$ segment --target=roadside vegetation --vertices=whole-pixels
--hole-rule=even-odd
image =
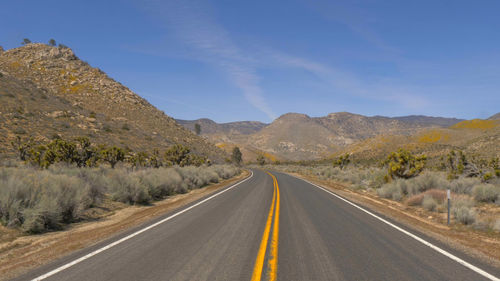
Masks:
[[[317,165],[311,164],[303,165],[289,163],[285,165],[267,165],[266,168],[311,176],[323,180],[338,182],[352,190],[395,201],[407,206],[426,211],[428,215],[446,217],[447,203],[446,190],[451,189],[451,214],[452,222],[487,231],[500,231],[500,177],[498,159],[481,160],[473,159],[460,151],[450,151],[446,157],[442,157],[440,162],[434,166],[427,166],[427,155],[415,155],[405,150],[399,150],[390,154],[376,166],[365,166],[350,164],[349,155],[343,155],[333,160],[331,165]]]
[[[83,213],[90,208],[101,205],[106,199],[130,204],[139,204],[146,205],[171,195],[185,193],[234,176],[240,173],[240,168],[228,165],[197,166],[149,168],[134,170],[124,167],[113,169],[103,167],[97,168],[82,168],[59,164],[42,170],[30,167],[0,167],[0,222],[9,227],[18,227],[29,233],[38,233],[50,230],[59,230],[66,224],[79,221]]]
[[[39,233],[63,228],[67,224],[82,220],[84,212],[111,200],[122,203],[147,205],[175,194],[181,194],[239,175],[241,169],[233,165],[212,165],[208,159],[193,153],[188,147],[181,145],[174,145],[162,153],[158,150],[135,152],[115,146],[97,145],[91,144],[88,138],[76,138],[72,140],[54,139],[46,143],[37,143],[32,139],[22,140],[19,136],[12,144],[18,153],[19,161],[6,161],[0,169],[0,223],[10,228],[18,228],[28,233]]]

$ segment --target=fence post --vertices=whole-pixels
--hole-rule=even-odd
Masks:
[[[451,198],[450,193],[450,189],[447,189],[447,225],[451,224],[450,223],[450,196]]]

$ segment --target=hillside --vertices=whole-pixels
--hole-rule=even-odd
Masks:
[[[126,87],[109,77],[99,69],[94,68],[77,58],[70,48],[53,47],[43,44],[29,44],[22,47],[0,52],[0,97],[1,101],[0,114],[2,138],[0,149],[2,153],[13,154],[9,144],[17,135],[32,136],[41,140],[53,138],[57,134],[69,138],[77,136],[89,136],[94,142],[114,144],[138,150],[164,149],[177,142],[189,146],[194,152],[205,155],[214,161],[220,162],[226,157],[224,152],[202,138],[195,135]]]
[[[348,153],[352,154],[353,158],[362,161],[376,161],[398,148],[403,148],[411,150],[415,152],[427,154],[431,161],[437,161],[441,156],[445,155],[451,150],[462,150],[468,155],[483,159],[489,159],[493,157],[500,157],[500,121],[474,119],[460,122],[448,128],[432,128],[422,129],[412,135],[406,136],[386,134],[388,135],[381,135],[355,143],[344,148],[332,156],[344,153]]]
[[[201,134],[206,135],[222,134],[231,135],[247,135],[252,134],[257,132],[269,124],[264,123],[256,121],[246,121],[223,123],[216,123],[215,121],[205,118],[195,120],[184,120],[176,119],[177,122],[182,125],[189,130],[194,131],[195,124],[199,124],[201,128]]]
[[[500,120],[500,112],[488,118],[490,120]]]
[[[185,127],[194,130],[194,123],[201,124],[201,134],[209,140],[228,151],[228,147],[233,147],[237,145],[242,148],[244,159],[248,161],[254,159],[256,155],[265,153],[269,159],[292,160],[308,160],[324,158],[349,146],[380,135],[411,136],[423,129],[430,128],[443,128],[461,121],[460,119],[422,116],[410,116],[393,118],[378,116],[371,117],[345,112],[327,114],[329,115],[322,117],[310,117],[306,115],[297,113],[288,113],[281,116],[268,125],[255,122],[239,122],[220,124],[208,119],[202,119],[191,121],[179,120]],[[245,153],[250,150],[253,153]]]

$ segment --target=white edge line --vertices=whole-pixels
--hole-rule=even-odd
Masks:
[[[32,279],[32,281],[36,281],[45,279],[62,271],[85,260],[90,258],[117,245],[138,235],[159,225],[181,214],[186,212],[223,193],[230,190],[235,187],[245,182],[253,177],[253,171],[251,171],[251,175],[247,178],[201,201],[168,217],[151,225],[144,228],[116,241],[105,246],[90,253],[75,260],[55,269],[36,278]]]
[[[416,240],[449,258],[468,268],[477,273],[491,280],[500,281],[500,279],[489,273],[467,262],[452,254],[447,251],[442,249],[412,233],[407,231],[388,221],[363,208],[340,196],[332,192],[321,186],[315,184],[307,180],[290,175],[291,176],[306,182],[332,195],[345,202],[366,213],[390,226]]]

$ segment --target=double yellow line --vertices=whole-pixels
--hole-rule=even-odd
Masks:
[[[271,230],[272,225],[272,235],[270,249],[270,255],[268,261],[268,270],[267,274],[268,280],[276,280],[277,273],[278,253],[279,225],[280,198],[278,182],[275,176],[268,172],[267,172],[272,178],[274,187],[272,203],[269,212],[257,257],[256,259],[251,281],[259,281],[261,280],[265,257],[266,251]],[[274,223],[273,220],[273,214],[274,216]]]

